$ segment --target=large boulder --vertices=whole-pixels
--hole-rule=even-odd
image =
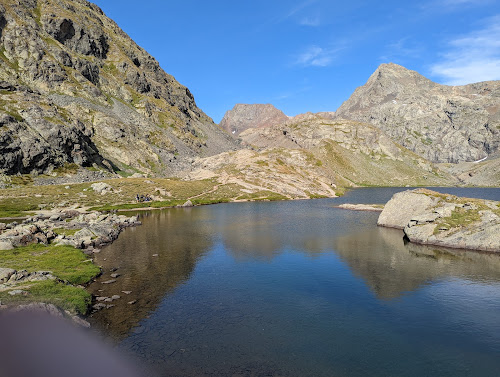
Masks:
[[[426,195],[424,190],[416,190],[412,191],[408,190],[403,192],[396,193],[392,198],[385,206],[379,217],[377,224],[381,226],[403,229],[413,217],[423,215],[430,212],[430,209],[437,205],[438,199],[430,195]]]
[[[452,195],[442,194],[424,189],[419,189],[395,194],[391,200],[387,203],[378,220],[378,225],[404,229],[405,238],[411,242],[455,248],[500,252],[500,202],[485,200],[457,197]]]

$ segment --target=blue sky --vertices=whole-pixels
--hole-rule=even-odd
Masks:
[[[306,112],[334,111],[349,97],[356,87],[362,85],[381,63],[393,62],[414,70],[439,83],[457,85],[480,81],[500,79],[500,2],[496,0],[374,1],[353,0],[349,1],[319,0],[254,0],[250,1],[226,0],[145,0],[141,2],[129,0],[94,0],[96,4],[142,47],[158,60],[163,69],[191,90],[199,107],[217,122],[237,103],[271,103],[291,116]]]

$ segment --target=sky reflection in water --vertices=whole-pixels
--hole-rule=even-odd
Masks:
[[[403,243],[401,231],[375,227],[378,213],[347,211],[331,207],[342,202],[385,203],[395,189],[361,189],[337,199],[289,202],[228,204],[187,209],[176,209],[144,215],[142,227],[126,230],[115,243],[98,254],[98,262],[104,267],[105,275],[91,287],[97,293],[107,296],[118,293],[123,298],[114,302],[115,307],[94,314],[93,322],[120,342],[118,347],[134,354],[160,375],[272,375],[298,376],[417,375],[487,376],[500,369],[500,258],[496,255],[439,249]],[[467,196],[498,196],[500,190],[468,189]],[[115,284],[103,285],[113,267],[119,267],[120,276]],[[126,303],[136,299],[134,306]],[[128,296],[121,291],[132,291]]]

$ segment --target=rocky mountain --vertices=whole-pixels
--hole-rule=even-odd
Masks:
[[[190,91],[161,69],[157,61],[135,43],[95,5],[84,0],[4,0],[0,5],[0,172],[8,174],[49,172],[55,167],[70,163],[128,173],[141,172],[168,174],[189,167],[194,157],[211,155],[238,148],[234,140],[215,125],[211,119],[198,108]]]
[[[331,113],[323,113],[317,114],[307,113],[296,116],[284,123],[264,128],[252,128],[245,131],[240,134],[243,143],[259,148],[264,151],[271,149],[281,150],[285,154],[293,150],[303,151],[312,165],[319,169],[321,174],[336,184],[341,186],[360,185],[399,185],[414,184],[426,185],[449,184],[455,180],[448,174],[436,168],[434,164],[396,143],[377,127],[366,123],[347,120],[331,119]]]
[[[236,104],[232,110],[228,110],[219,124],[220,127],[232,135],[236,137],[242,132],[249,128],[262,128],[285,122],[289,119],[282,111],[269,104]]]
[[[378,127],[398,143],[433,162],[451,162],[476,161],[495,154],[498,150],[500,143],[500,81],[492,81],[460,86],[447,86],[434,83],[416,72],[392,63],[382,65],[371,75],[366,84],[356,89],[352,96],[340,106],[335,115],[337,119],[344,118],[369,123]]]

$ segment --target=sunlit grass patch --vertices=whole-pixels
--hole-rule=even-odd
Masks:
[[[84,284],[100,273],[100,269],[89,260],[86,257],[81,250],[68,246],[57,246],[49,245],[36,244],[28,246],[16,248],[12,250],[2,251],[0,254],[0,266],[7,268],[12,268],[18,270],[27,270],[28,272],[43,271],[50,271],[54,276],[71,284]]]
[[[68,310],[73,313],[86,314],[91,301],[91,295],[83,288],[74,286],[51,280],[31,282],[14,287],[18,289],[28,292],[26,295],[18,295],[12,296],[6,291],[0,292],[0,299],[3,303],[18,304],[34,302],[41,302],[53,304],[63,309]]]

